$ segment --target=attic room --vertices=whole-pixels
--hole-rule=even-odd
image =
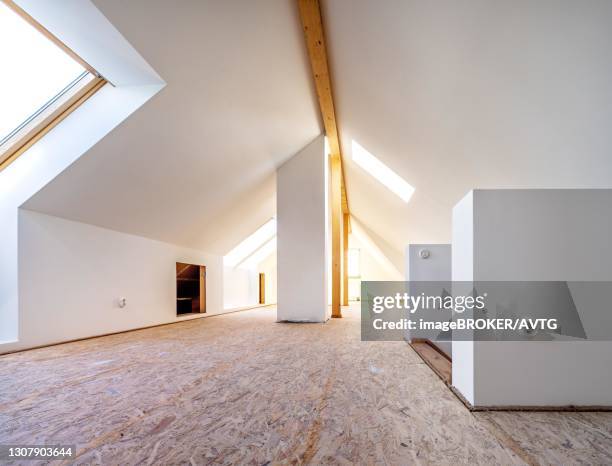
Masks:
[[[0,0],[0,293],[0,464],[375,464],[612,465],[612,132],[612,2],[473,0]]]

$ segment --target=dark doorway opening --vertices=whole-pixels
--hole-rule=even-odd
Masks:
[[[176,262],[176,286],[177,308],[177,315],[181,315],[195,313],[206,313],[206,267],[201,265],[189,264]]]

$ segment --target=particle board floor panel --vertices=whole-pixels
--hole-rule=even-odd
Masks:
[[[344,318],[321,324],[275,323],[275,308],[264,308],[60,345],[0,357],[0,444],[77,444],[77,464],[393,464],[612,464],[612,413],[469,412],[405,342],[361,342],[358,309],[343,309]]]

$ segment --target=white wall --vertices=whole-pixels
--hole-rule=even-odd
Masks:
[[[333,0],[322,2],[330,64],[333,70],[336,111],[340,118],[349,200],[352,213],[401,252],[407,243],[451,242],[451,208],[472,188],[575,188],[612,187],[611,151],[612,91],[612,2],[608,0],[577,1],[573,0],[433,0]],[[417,189],[407,205],[351,160],[351,143],[354,139]]]
[[[113,87],[108,84],[82,105],[9,166],[0,172],[0,263],[0,352],[4,351],[4,343],[14,342],[18,337],[18,284],[17,273],[18,209],[25,201],[61,172],[122,121],[161,89],[161,85],[153,86]]]
[[[452,249],[450,244],[411,244],[406,247],[405,259],[406,261],[406,269],[405,274],[407,282],[436,282],[440,285],[439,290],[440,294],[445,290],[450,294],[452,291],[451,283],[452,277],[452,270],[451,266],[452,258]],[[411,332],[408,328],[406,331],[406,339],[417,338],[428,338],[439,348],[452,358],[452,341],[438,341],[434,338],[438,332],[431,332],[433,335],[427,332]],[[418,283],[410,283],[410,293],[414,295],[419,294]],[[441,320],[445,318],[444,313],[429,314],[428,320],[435,320],[436,314]],[[423,250],[429,251],[429,256],[426,258],[422,258],[419,253]],[[433,293],[432,286],[428,284],[423,291],[427,293]]]
[[[169,244],[25,210],[19,210],[19,341],[1,348],[3,352],[181,320],[192,317],[176,317],[176,300],[175,261],[207,265],[206,316],[223,312],[222,293],[222,258]],[[127,298],[127,307],[119,309],[118,300],[121,296]]]
[[[312,142],[279,168],[277,172],[277,265],[278,271],[277,300],[277,317],[279,321],[297,321],[324,322],[329,318],[328,299],[327,258],[328,254],[327,241],[328,230],[327,219],[328,192],[327,185],[328,163],[323,136],[319,136]]]
[[[388,258],[377,248],[373,250],[373,242],[364,241],[362,236],[351,233],[349,236],[349,249],[360,249],[360,269],[362,281],[393,281],[402,279],[397,270],[392,265]]]
[[[351,227],[352,231],[349,235],[349,249],[358,249],[360,252],[360,278],[349,278],[349,296],[353,298],[361,295],[361,281],[399,281],[403,280],[404,275],[396,265],[397,261],[401,261],[401,254],[394,250],[379,237],[375,237],[371,236],[371,231],[365,227],[355,217],[351,217]]]
[[[224,266],[223,281],[223,308],[229,310],[258,304],[258,273],[256,269],[252,268],[232,267]]]
[[[403,274],[396,268],[395,263],[389,256],[395,258],[400,255],[392,251],[383,244],[381,239],[371,237],[368,230],[364,228],[362,224],[352,216],[351,221],[352,232],[349,235],[349,249],[358,249],[360,261],[360,278],[349,278],[349,299],[355,299],[361,296],[361,281],[394,281],[403,280]]]
[[[105,86],[58,125],[8,167],[0,172],[0,265],[0,352],[12,347],[21,333],[19,325],[18,279],[17,275],[18,211],[19,207],[105,136],[120,123],[160,91],[166,85],[104,16],[88,0],[55,2],[52,7],[44,0],[19,0],[18,4],[49,29],[69,47],[81,53],[86,52],[88,62],[95,68],[103,69],[106,79],[120,84],[129,82],[129,86]],[[78,22],[72,21],[73,17],[80,17]],[[81,34],[84,29],[89,34]]]
[[[474,238],[474,228],[473,191],[470,191],[454,208],[452,212],[452,241],[451,250],[452,258],[451,265],[453,282],[468,282],[473,280]],[[468,402],[474,405],[474,343],[470,341],[452,341],[452,384],[463,396]],[[453,294],[458,294],[467,290],[457,289],[456,283],[453,283]]]
[[[429,281],[450,282],[452,278],[452,271],[451,267],[452,257],[452,250],[450,244],[411,244],[406,247],[406,252],[405,256],[406,262],[406,269],[405,273],[407,281]],[[429,250],[429,256],[425,259],[420,257],[420,250]]]
[[[276,250],[275,252],[262,261],[258,266],[258,273],[265,273],[265,304],[273,304],[277,303],[277,261]]]
[[[276,304],[277,294],[277,270],[276,251],[275,251],[257,263],[249,266],[234,267],[224,266],[223,295],[224,309],[229,310],[251,306],[255,306],[259,304],[259,273],[265,273],[265,304]]]
[[[327,196],[325,215],[327,232],[326,237],[326,248],[329,254],[326,254],[326,264],[327,298],[327,305],[331,307],[332,301],[333,279],[332,252],[332,217],[331,213],[333,208],[331,195]],[[325,185],[328,193],[332,193],[331,166],[331,157],[326,157],[327,163],[327,168],[325,178]],[[329,152],[327,141],[325,139],[325,148],[326,152]]]
[[[454,230],[473,222],[473,234],[471,239],[467,229],[453,233],[453,250],[469,251],[473,245],[473,280],[514,281],[612,281],[612,190],[556,190],[477,190],[473,192],[473,216],[467,208],[461,215],[462,205],[456,206],[453,219],[458,221]],[[612,367],[612,342],[577,341],[573,342],[476,342],[472,344],[474,368],[454,366],[458,359],[453,346],[453,384],[469,399],[470,392],[464,393],[461,379],[455,379],[458,370],[464,378],[473,377],[472,404],[485,406],[506,405],[612,405],[612,372],[606,369]],[[453,256],[453,280],[468,278],[471,259],[457,261]],[[591,318],[588,307],[583,307],[577,302],[581,318],[587,329]]]
[[[260,2],[241,2],[239,15],[234,2],[188,1],[179,7],[172,1],[151,1],[95,0],[99,15],[108,18],[128,41],[152,64],[169,85],[142,109],[30,200],[25,207],[39,212],[222,255],[273,215],[275,209],[273,176],[275,169],[320,134],[320,119],[301,27],[294,2],[275,0]],[[87,29],[87,15],[65,14],[65,22],[71,22],[103,47],[110,48],[105,58],[115,53],[116,37],[102,37]],[[84,4],[88,0],[29,0],[56,12],[62,4]],[[113,82],[123,87],[127,80],[114,75]],[[122,53],[116,58],[128,60],[130,54]],[[106,62],[98,60],[102,67],[101,71],[106,72]],[[74,192],[86,192],[88,196],[74,196]],[[249,65],[256,56],[258,65]]]

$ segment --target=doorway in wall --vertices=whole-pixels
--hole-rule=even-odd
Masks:
[[[206,267],[202,265],[190,264],[176,262],[176,302],[177,315],[182,315],[196,313],[206,313]]]
[[[259,273],[259,301],[258,299],[259,304],[265,304],[265,273]]]

